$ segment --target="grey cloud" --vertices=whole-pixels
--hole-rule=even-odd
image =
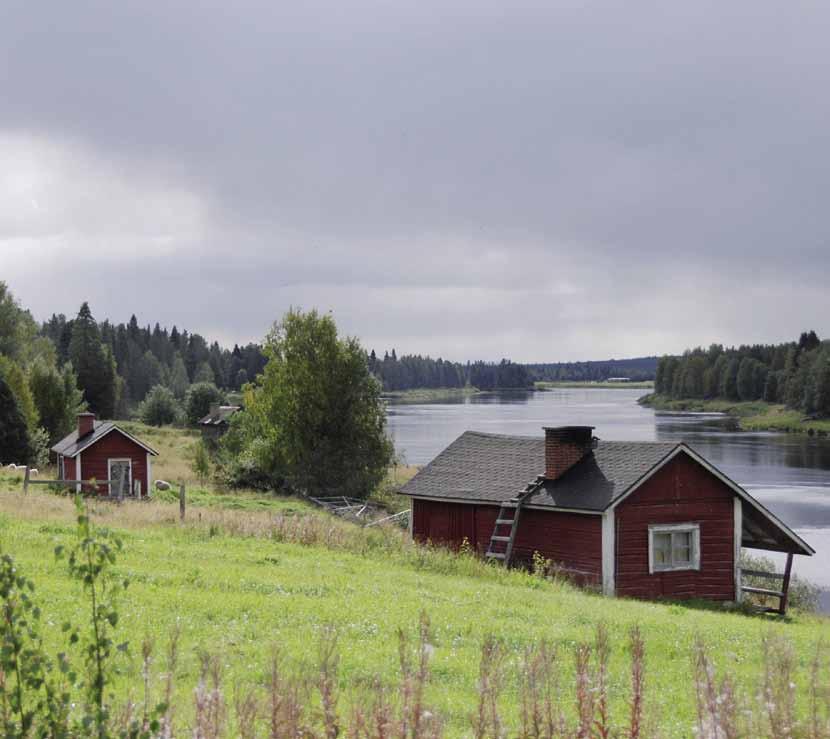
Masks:
[[[825,194],[830,190],[827,26],[830,10],[812,3],[595,3],[388,3],[357,0],[346,3],[134,3],[10,4],[0,28],[0,134],[36,137],[105,164],[109,175],[90,188],[105,216],[69,207],[56,236],[67,248],[40,273],[56,289],[33,295],[25,285],[28,265],[16,258],[6,269],[14,289],[39,311],[72,310],[86,296],[117,319],[133,311],[230,340],[255,338],[290,303],[331,308],[345,328],[373,344],[465,357],[574,358],[676,350],[709,340],[784,339],[827,312],[830,300],[821,289],[830,271]],[[158,193],[176,193],[196,214],[182,221],[141,205],[160,202]],[[44,224],[16,219],[14,239],[30,237],[32,254],[43,248]],[[100,240],[100,219],[117,227],[109,248]],[[96,286],[122,280],[117,296]],[[97,284],[79,284],[91,269]],[[83,187],[82,166],[72,174]]]

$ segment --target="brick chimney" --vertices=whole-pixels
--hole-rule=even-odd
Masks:
[[[87,412],[78,414],[78,438],[83,437],[90,433],[94,430],[94,422],[96,417],[94,413]]]
[[[566,426],[562,427],[545,427],[545,477],[550,480],[554,480],[560,477],[570,468],[593,450],[595,441],[592,433],[595,427],[589,426]]]

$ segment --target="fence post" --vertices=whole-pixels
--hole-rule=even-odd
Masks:
[[[28,464],[25,469],[24,482],[23,488],[24,494],[27,494],[28,492],[30,476],[30,469]]]
[[[180,486],[179,496],[179,500],[180,520],[183,521],[185,520],[185,505],[186,507],[185,498],[185,485],[183,482]]]

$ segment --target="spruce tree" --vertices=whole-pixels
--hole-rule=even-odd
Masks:
[[[0,376],[0,463],[4,464],[13,463],[27,463],[31,454],[30,443],[26,420],[10,387],[2,376]]]
[[[181,354],[177,353],[174,359],[173,365],[170,372],[169,387],[178,401],[184,398],[190,383],[184,361]]]
[[[114,416],[117,401],[118,383],[114,356],[109,348],[102,343],[99,329],[87,302],[84,302],[73,324],[71,341],[69,347],[69,355],[78,377],[78,383],[91,410],[105,419]]]

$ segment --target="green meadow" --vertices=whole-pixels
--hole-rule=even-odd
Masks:
[[[131,582],[121,599],[119,637],[131,641],[133,659],[124,659],[120,688],[140,692],[142,680],[138,655],[141,642],[150,636],[160,653],[173,629],[180,629],[180,661],[175,698],[182,721],[191,713],[201,650],[220,655],[227,685],[251,685],[265,681],[269,656],[276,646],[295,669],[313,673],[320,633],[332,625],[337,631],[340,654],[339,681],[344,695],[357,701],[377,680],[393,686],[398,679],[397,631],[415,634],[422,611],[432,620],[431,674],[425,702],[443,718],[449,736],[470,735],[470,716],[476,709],[480,649],[488,634],[503,642],[508,650],[507,677],[500,705],[509,728],[518,721],[519,705],[515,676],[523,649],[546,639],[558,649],[564,700],[571,706],[575,646],[592,639],[598,622],[606,623],[611,637],[610,686],[612,714],[624,723],[629,679],[628,631],[638,625],[646,644],[646,691],[650,716],[656,716],[664,736],[690,736],[695,719],[692,655],[695,639],[704,639],[718,667],[752,690],[763,672],[762,638],[778,632],[793,643],[798,667],[805,676],[819,639],[830,636],[825,619],[795,612],[785,620],[743,614],[701,604],[663,604],[606,598],[524,572],[506,571],[466,555],[414,546],[400,529],[362,529],[312,509],[299,500],[247,493],[191,502],[185,523],[179,522],[177,504],[160,501],[92,505],[93,521],[116,530],[125,544],[116,569]],[[60,648],[60,624],[66,620],[83,621],[88,604],[52,553],[57,544],[69,544],[75,535],[73,504],[69,498],[39,492],[21,495],[18,475],[0,475],[0,545],[36,583],[50,648]]]

